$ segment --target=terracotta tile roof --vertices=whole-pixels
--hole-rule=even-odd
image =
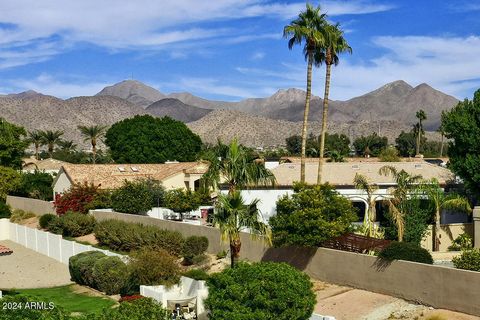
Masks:
[[[82,183],[87,182],[99,185],[101,189],[114,189],[120,187],[126,179],[130,181],[141,178],[150,178],[161,181],[173,176],[181,173],[192,174],[202,174],[206,172],[207,168],[206,164],[202,162],[181,162],[179,163],[151,164],[68,164],[62,166],[63,170],[67,175],[70,180],[74,183]]]
[[[2,245],[0,245],[0,255],[7,255],[12,253],[14,252],[10,249]]]
[[[421,175],[425,179],[435,178],[442,184],[448,181],[455,179],[455,175],[448,169],[422,161],[423,162],[359,162],[329,163],[324,163],[322,182],[328,182],[333,185],[338,186],[351,186],[356,173],[366,176],[370,182],[380,184],[393,184],[393,177],[380,175],[378,172],[381,167],[387,165],[393,166],[400,170],[404,170],[410,174],[415,175]],[[300,181],[300,163],[284,163],[273,169],[272,171],[276,178],[278,186],[291,186],[296,181]],[[310,184],[316,183],[317,176],[318,164],[319,163],[306,163],[306,182]]]
[[[69,164],[68,162],[60,161],[61,160],[51,159],[52,158],[41,160],[37,160],[33,158],[25,158],[23,160],[25,164],[23,167],[23,170],[33,170],[37,169],[41,171],[44,170],[48,171],[53,170],[60,170],[60,168],[64,165]]]

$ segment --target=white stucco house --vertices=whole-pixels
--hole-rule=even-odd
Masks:
[[[371,183],[376,184],[379,188],[375,194],[378,206],[387,198],[389,193],[388,189],[396,184],[391,176],[384,176],[379,174],[379,169],[386,165],[394,166],[398,170],[403,170],[412,175],[420,175],[425,179],[437,178],[441,186],[445,186],[449,181],[455,181],[455,175],[449,170],[443,167],[426,162],[417,160],[410,162],[389,162],[367,161],[332,163],[325,163],[323,172],[322,183],[327,182],[336,188],[337,191],[352,201],[355,206],[359,207],[359,216],[362,221],[363,217],[368,208],[367,195],[361,190],[356,189],[353,184],[354,177],[357,173],[365,176]],[[268,222],[269,218],[276,214],[276,203],[279,198],[285,195],[290,195],[294,193],[293,188],[294,183],[300,180],[300,162],[294,161],[280,164],[271,170],[275,177],[277,182],[275,187],[255,187],[248,190],[243,190],[242,194],[246,202],[250,202],[256,199],[260,200],[258,207],[264,221]],[[309,184],[316,184],[318,165],[318,161],[306,161],[306,182]]]

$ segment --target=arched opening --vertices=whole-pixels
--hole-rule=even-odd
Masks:
[[[356,213],[357,213],[358,218],[357,222],[363,222],[366,212],[367,206],[366,208],[366,203],[363,201],[350,199],[352,203],[352,206],[357,209]]]

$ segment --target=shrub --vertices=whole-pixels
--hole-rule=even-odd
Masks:
[[[380,151],[379,157],[380,161],[385,162],[396,162],[400,161],[400,160],[397,149],[393,147],[388,147]]]
[[[221,250],[223,251],[218,252],[216,256],[218,260],[219,259],[223,259],[227,256],[227,252],[225,250]]]
[[[52,200],[53,196],[53,190],[52,186],[53,182],[53,177],[51,174],[37,170],[33,171],[35,172],[29,173],[21,173],[21,181],[19,187],[13,193],[13,195],[24,197],[26,197],[48,201]]]
[[[84,184],[75,184],[71,186],[71,188],[62,195],[57,195],[55,199],[54,204],[56,209],[56,213],[61,216],[69,211],[77,212],[85,214],[88,213],[88,204],[92,202],[99,192],[98,187],[90,183],[85,182]]]
[[[454,239],[451,246],[449,246],[448,250],[453,251],[468,250],[473,248],[473,240],[470,235],[466,234],[468,233],[463,233],[458,236],[458,237]]]
[[[268,262],[251,264],[240,263],[234,268],[230,268],[216,274],[211,275],[207,282],[209,290],[209,295],[205,302],[206,306],[211,312],[210,319],[223,320],[238,319],[289,320],[293,319],[306,320],[310,318],[316,301],[315,295],[312,290],[312,284],[308,276],[285,263],[278,263]]]
[[[63,232],[62,231],[63,236],[72,237],[78,237],[92,233],[95,225],[95,220],[93,216],[72,212],[68,212],[60,218],[62,226]]]
[[[107,256],[99,259],[94,263],[93,268],[93,277],[95,282],[96,288],[108,295],[118,294],[125,285],[128,277],[128,269],[126,264],[118,257],[111,257]]]
[[[102,314],[94,318],[94,320],[145,320],[149,319],[162,320],[170,320],[171,318],[170,312],[163,308],[161,304],[157,302],[150,298],[143,298],[121,303],[118,308],[112,308],[103,310]]]
[[[206,280],[210,277],[209,276],[204,270],[200,269],[191,269],[183,274],[183,276],[197,280]]]
[[[469,250],[466,250],[461,253],[461,255],[453,258],[452,261],[455,267],[459,269],[462,269],[474,271],[480,271],[480,249],[473,249]]]
[[[175,190],[170,190],[166,192],[164,202],[164,206],[176,212],[181,213],[189,212],[196,209],[200,206],[201,202],[201,196],[199,193],[188,190],[180,189],[173,189]]]
[[[94,229],[96,237],[100,244],[108,247],[113,250],[127,252],[147,247],[155,249],[163,249],[175,256],[180,256],[183,245],[183,237],[179,232],[167,230],[163,230],[153,226],[146,226],[139,224],[131,223],[115,220],[108,220],[97,223]]]
[[[36,216],[34,213],[18,209],[17,209],[13,211],[10,217],[10,221],[15,223],[18,222],[31,218],[35,217]]]
[[[207,238],[203,236],[191,236],[186,238],[182,250],[182,256],[183,254],[185,264],[190,265],[194,263],[194,258],[204,255],[204,254],[208,247],[209,243]]]
[[[272,229],[273,242],[275,246],[285,246],[290,245],[314,247],[318,247],[325,241],[343,234],[350,230],[352,222],[357,221],[356,211],[349,200],[342,196],[329,184],[322,185],[311,187],[299,185],[295,187],[297,193],[290,196],[285,196],[277,201],[277,214],[270,219],[269,223]]]
[[[403,260],[416,262],[429,264],[433,264],[433,259],[430,253],[425,249],[414,243],[404,242],[392,242],[389,246],[384,249],[379,253],[379,258],[387,260]]]
[[[129,268],[132,275],[138,284],[147,285],[165,285],[169,286],[179,282],[179,276],[180,272],[179,267],[175,260],[175,257],[171,255],[166,251],[162,249],[159,250],[143,249],[142,250],[132,253]]]
[[[63,235],[63,220],[58,216],[52,217],[46,228],[51,233]]]
[[[154,205],[156,205],[157,199],[159,203],[161,198],[163,198],[163,187],[158,182],[151,180],[147,180],[143,180],[129,181],[125,181],[123,186],[115,190],[112,194],[112,207],[115,211],[124,213],[135,214],[146,214],[147,211],[151,210]]]
[[[96,261],[107,256],[104,253],[99,251],[86,251],[88,252],[83,252],[74,256],[70,257],[69,262],[69,269],[71,280],[77,283],[82,285],[86,285],[91,287],[95,287],[95,279],[93,273],[93,267]]]
[[[57,218],[57,216],[53,214],[45,214],[41,216],[40,216],[39,220],[39,224],[42,229],[47,229],[47,228],[49,224],[53,219]]]
[[[10,218],[11,214],[11,210],[9,205],[8,205],[3,201],[0,198],[0,219],[3,218]]]

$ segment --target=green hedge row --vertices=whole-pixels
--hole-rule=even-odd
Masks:
[[[61,234],[66,237],[78,237],[86,235],[92,233],[94,229],[96,223],[95,218],[91,215],[73,212],[67,212],[65,215],[59,216],[51,214],[47,214],[40,217],[39,222],[40,226],[50,232],[57,234]]]

